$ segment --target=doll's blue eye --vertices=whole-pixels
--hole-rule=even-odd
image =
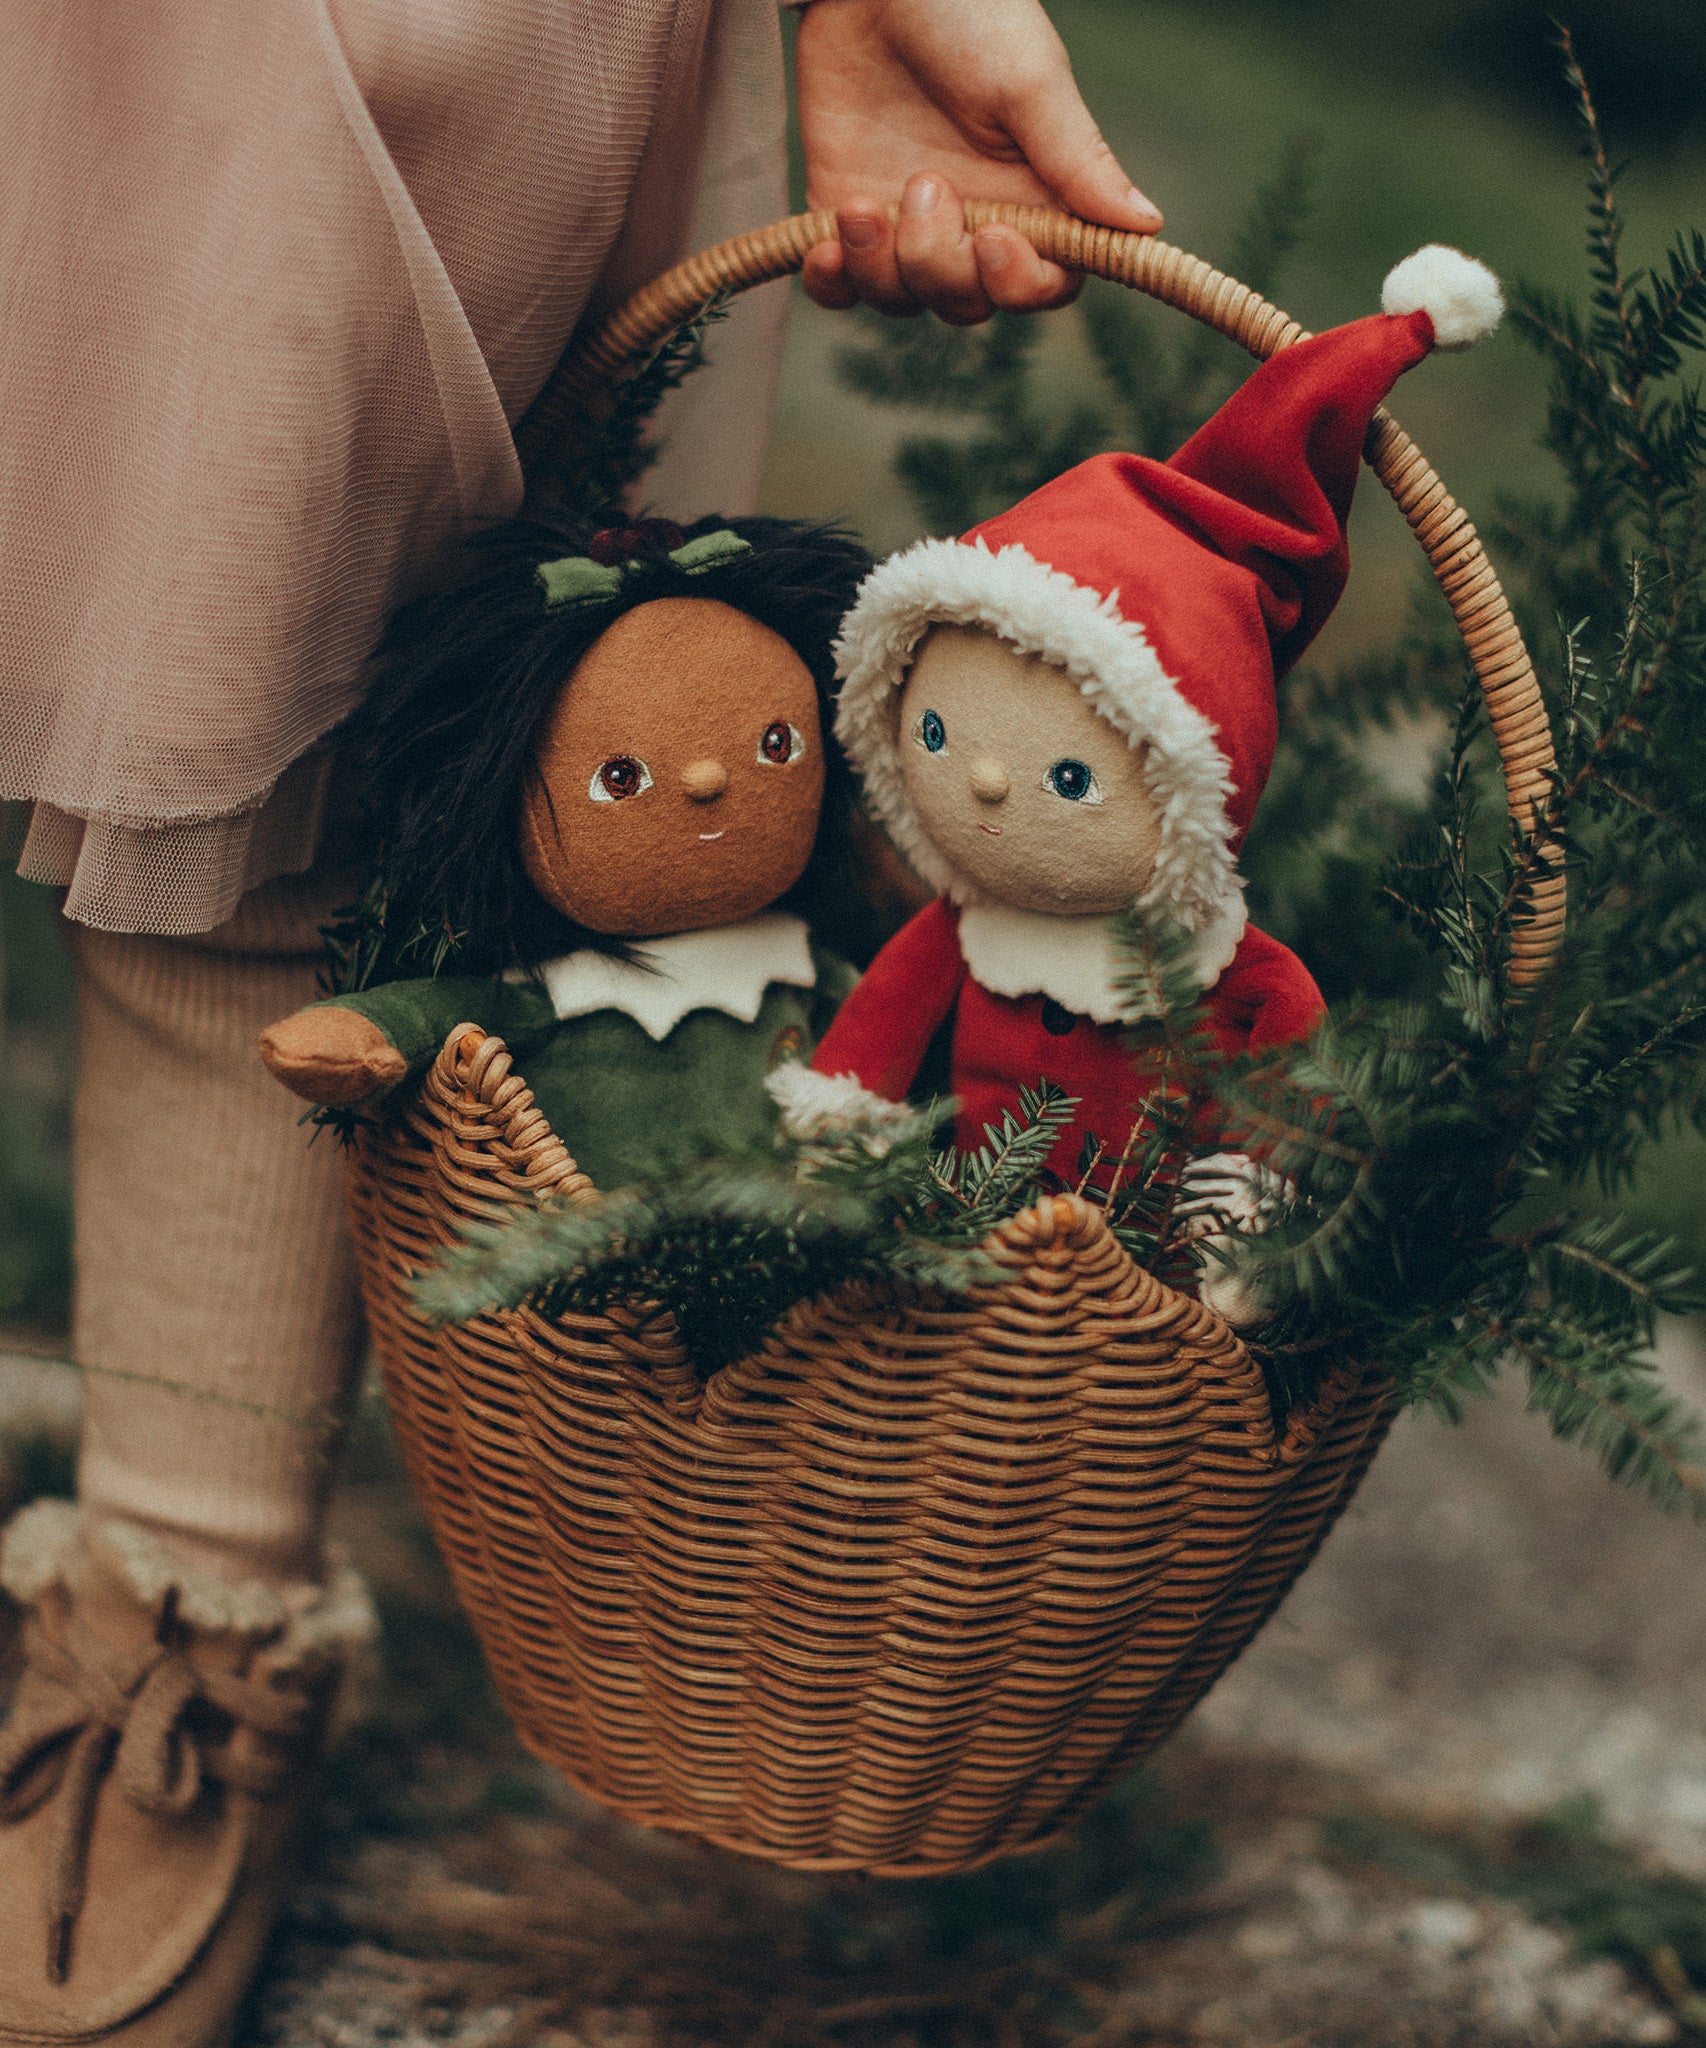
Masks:
[[[1088,764],[1068,757],[1056,762],[1047,770],[1046,783],[1057,795],[1070,802],[1100,802],[1102,793]]]
[[[945,724],[939,714],[933,710],[925,710],[918,729],[918,736],[927,751],[937,753],[944,749],[946,742]]]

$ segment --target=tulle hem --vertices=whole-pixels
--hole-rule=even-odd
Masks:
[[[65,890],[64,915],[101,931],[174,937],[200,935],[226,923],[245,894],[276,877],[302,872],[312,864],[322,834],[331,750],[317,747],[293,763],[258,807],[233,816],[145,826],[77,816],[45,802],[33,803],[18,863],[19,877]]]

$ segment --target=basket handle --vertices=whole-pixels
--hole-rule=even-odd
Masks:
[[[1505,782],[1508,811],[1518,833],[1533,831],[1556,769],[1552,737],[1538,681],[1510,605],[1473,525],[1409,435],[1382,407],[1375,415],[1363,453],[1414,532],[1448,603],[1484,693]],[[825,211],[798,215],[720,244],[679,264],[639,292],[571,351],[516,431],[525,472],[535,474],[544,453],[568,437],[574,420],[631,359],[646,356],[711,300],[798,272],[809,249],[836,236],[835,215]],[[999,221],[1017,229],[1048,260],[1138,290],[1203,322],[1262,360],[1306,337],[1308,331],[1258,294],[1197,257],[1156,238],[1098,227],[1053,209],[974,201],[965,206],[970,229]],[[1515,990],[1529,987],[1543,975],[1561,941],[1567,909],[1562,867],[1547,863],[1515,914],[1509,980]]]

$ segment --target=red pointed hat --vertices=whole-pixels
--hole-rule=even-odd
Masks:
[[[1162,814],[1161,846],[1148,899],[1167,903],[1199,933],[1242,908],[1236,857],[1269,773],[1277,734],[1276,682],[1313,640],[1341,595],[1350,569],[1345,528],[1370,419],[1399,376],[1437,348],[1463,348],[1495,327],[1503,309],[1497,279],[1476,260],[1436,244],[1407,259],[1386,278],[1381,313],[1294,344],[1263,364],[1169,462],[1111,454],[1081,464],[957,540],[924,540],[881,563],[866,580],[840,631],[837,733],[890,833],[926,881],[966,902],[976,894],[927,837],[907,794],[898,756],[897,697],[919,639],[936,622],[979,626],[1071,673],[1093,706],[1145,753],[1145,778]]]

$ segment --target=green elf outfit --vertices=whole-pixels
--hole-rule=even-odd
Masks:
[[[588,948],[545,962],[535,975],[404,980],[332,999],[377,1024],[415,1079],[431,1065],[454,1027],[470,1022],[505,1039],[540,1108],[579,1166],[600,1189],[667,1177],[709,1159],[740,1160],[772,1152],[777,1114],[764,1079],[785,1061],[808,1059],[858,976],[846,962],[814,942],[803,919],[774,909],[734,924],[633,942],[630,960]]]

